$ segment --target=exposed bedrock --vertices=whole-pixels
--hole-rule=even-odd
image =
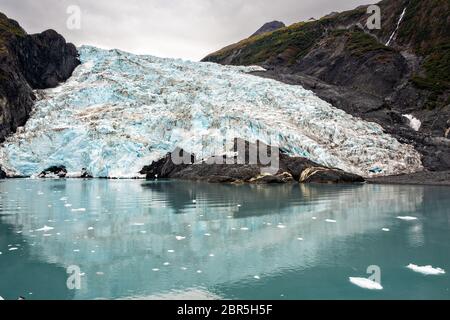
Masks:
[[[365,181],[361,176],[345,172],[335,168],[326,168],[305,158],[299,157],[291,157],[283,153],[273,154],[273,149],[259,141],[254,144],[245,141],[245,152],[238,152],[236,140],[235,139],[234,156],[221,155],[206,159],[196,159],[195,155],[178,148],[161,159],[142,169],[141,174],[145,174],[148,180],[163,179],[176,179],[198,181],[205,181],[213,183],[238,183],[271,184],[294,182],[309,183],[361,183]],[[270,164],[261,158],[260,154],[266,154],[271,160]],[[187,160],[180,163],[181,158]]]

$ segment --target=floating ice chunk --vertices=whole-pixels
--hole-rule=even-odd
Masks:
[[[197,273],[200,274],[202,273],[202,270],[197,270]]]
[[[89,231],[94,230],[94,227],[88,227],[88,229]]]
[[[238,204],[237,207],[241,207],[243,205]]]
[[[48,237],[52,236],[52,234],[43,234],[44,237]]]
[[[255,279],[259,280],[260,278],[260,276],[256,275],[255,274],[254,279]]]
[[[389,228],[383,228],[382,231],[387,232],[391,231],[390,230]]]
[[[248,231],[250,229],[247,227],[241,227],[240,230],[244,231]]]
[[[176,240],[179,241],[185,240],[186,238],[187,237],[180,236],[176,236]]]
[[[1,295],[0,297],[0,301],[4,301],[4,299]]]
[[[143,226],[146,224],[142,223],[133,223],[130,225],[135,226]]]
[[[15,251],[19,249],[16,247],[12,247],[7,250],[11,251]]]
[[[216,255],[213,254],[209,254],[209,257],[214,257]]]
[[[350,277],[349,279],[351,283],[355,284],[355,285],[365,289],[374,290],[381,290],[384,288],[379,283],[366,278]]]
[[[337,223],[337,221],[332,219],[326,219],[325,221],[328,223]]]
[[[181,267],[180,269],[184,271],[188,270],[187,269],[186,267]]]
[[[208,237],[212,236],[211,235],[210,233],[205,233],[204,235]]]
[[[72,204],[68,203],[64,205],[66,206],[64,207],[72,207]]]
[[[421,273],[425,275],[441,275],[446,273],[444,269],[439,268],[435,268],[430,265],[424,266],[419,266],[414,264],[410,264],[406,267],[409,269],[415,272]]]
[[[312,220],[317,220],[317,217],[312,217]]]
[[[157,272],[161,270],[157,268],[153,268],[152,271]]]
[[[396,218],[402,220],[407,221],[411,221],[418,220],[418,218],[417,217],[407,216],[399,216]]]
[[[169,253],[174,253],[176,251],[174,250],[170,250],[172,249],[166,251]]]
[[[195,203],[193,204],[197,203],[197,200],[192,200],[192,203]]]
[[[74,249],[73,252],[80,252],[80,250],[78,249]]]
[[[141,234],[146,234],[148,232],[145,230],[140,231]]]
[[[60,201],[66,201],[69,199],[67,197],[64,197],[60,198]]]
[[[84,212],[87,210],[84,208],[74,208],[70,210],[73,212]]]
[[[40,232],[47,232],[55,229],[52,227],[50,227],[46,225],[45,226],[39,229],[34,230]]]
[[[301,237],[300,237],[298,238],[297,239],[297,240],[302,241],[303,241],[305,240]]]
[[[278,225],[277,228],[284,229],[287,227],[284,225]]]
[[[103,272],[96,272],[96,275],[101,276],[105,275],[104,274]]]
[[[163,263],[164,266],[169,266],[171,264],[168,262]]]
[[[95,253],[96,251],[95,250],[91,250],[91,253]]]

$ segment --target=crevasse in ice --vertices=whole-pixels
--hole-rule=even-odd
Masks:
[[[56,88],[38,92],[40,97],[29,120],[24,127],[5,141],[0,148],[1,167],[10,174],[32,176],[53,165],[65,165],[69,172],[77,172],[86,167],[95,177],[135,177],[143,167],[179,146],[204,157],[223,151],[223,140],[236,137],[252,141],[260,140],[281,147],[292,155],[305,156],[316,162],[366,176],[375,167],[383,170],[383,174],[411,173],[421,169],[420,157],[413,147],[400,143],[390,135],[384,133],[379,125],[363,121],[333,107],[300,86],[293,86],[247,74],[256,67],[237,67],[136,55],[116,50],[103,50],[92,47],[84,46],[79,49],[82,62],[68,81]]]

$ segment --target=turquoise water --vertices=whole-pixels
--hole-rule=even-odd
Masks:
[[[7,180],[0,183],[0,296],[10,300],[22,296],[28,299],[141,299],[176,298],[205,299],[450,299],[450,293],[450,189],[445,187],[363,185],[359,186],[309,186],[296,184],[273,186],[239,186],[181,182],[149,182],[137,180]],[[349,277],[368,277],[366,270],[371,264],[380,267],[383,290],[375,291],[361,288],[349,282]],[[421,266],[430,265],[444,269],[447,274],[435,276],[420,274],[405,267],[411,263]],[[80,289],[70,290],[67,285],[68,266],[79,266],[81,273]],[[412,221],[400,220],[397,216],[410,216],[418,218]]]

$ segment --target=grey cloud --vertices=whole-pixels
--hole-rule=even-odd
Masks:
[[[250,35],[266,22],[274,20],[280,20],[289,24],[314,17],[318,18],[332,11],[340,11],[354,8],[359,5],[373,3],[373,1],[361,0],[204,0],[93,0],[0,0],[0,11],[19,22],[30,34],[51,28],[63,34],[67,40],[78,45],[89,44],[107,48],[119,48],[130,52],[151,54],[159,56],[198,60],[213,51]],[[82,30],[70,30],[66,27],[67,15],[66,10],[69,5],[78,5],[82,12]]]

